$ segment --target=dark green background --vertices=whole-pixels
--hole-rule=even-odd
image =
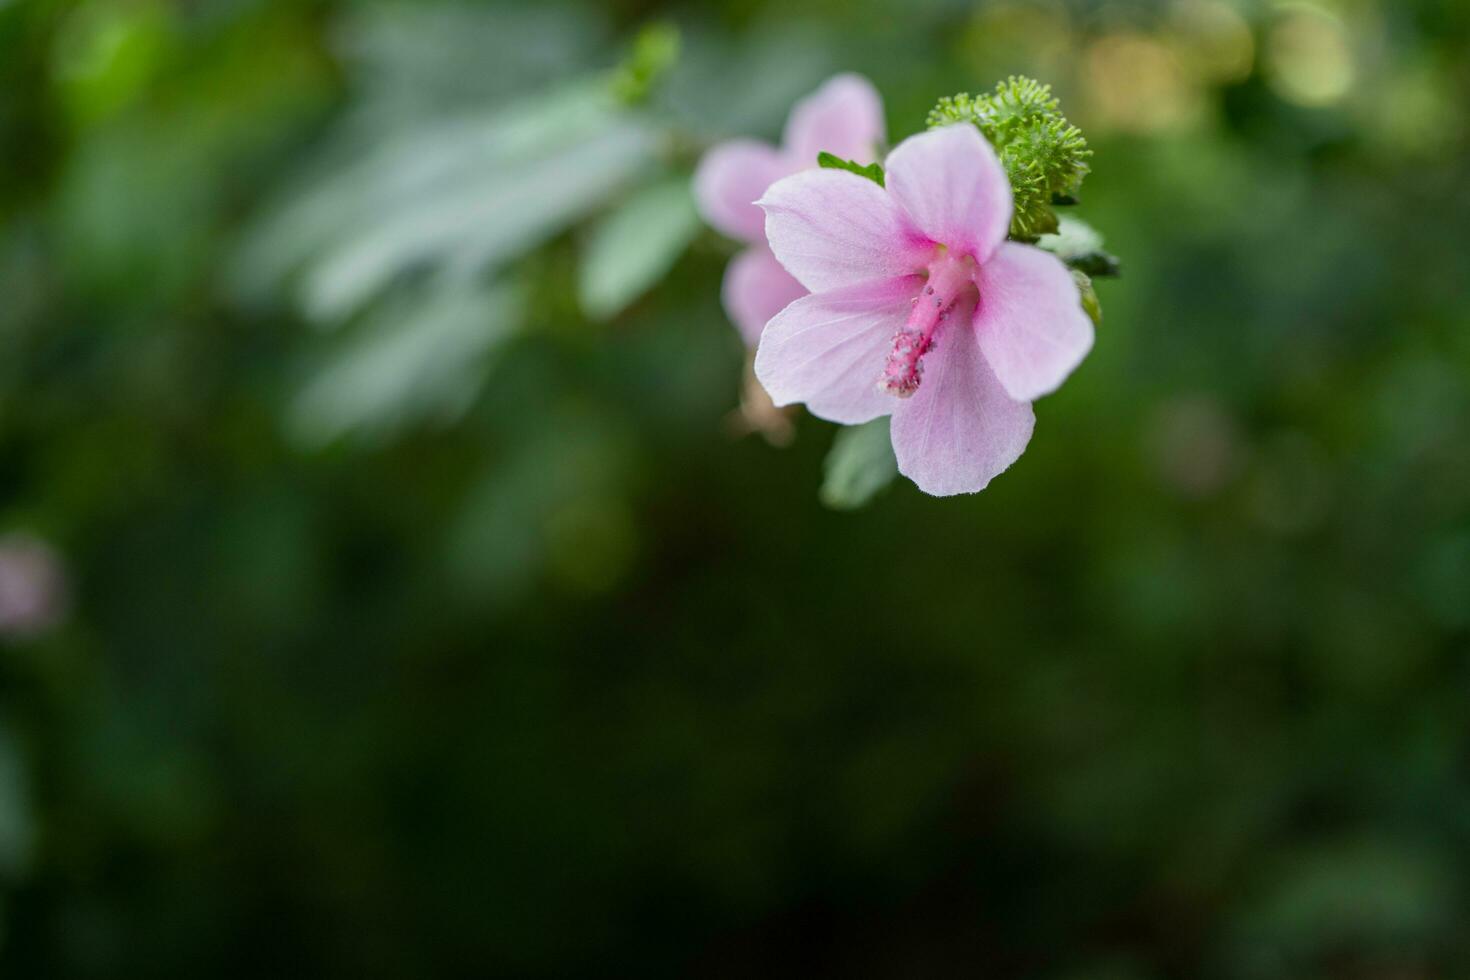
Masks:
[[[70,615],[46,636],[0,648],[0,733],[24,768],[1,808],[32,829],[0,853],[4,977],[803,975],[1421,980],[1470,976],[1470,314],[1465,174],[1470,10],[1457,0],[1354,0],[1333,6],[1353,59],[1351,84],[1321,104],[1301,104],[1274,32],[1301,7],[1240,3],[1254,50],[1246,72],[1216,72],[1182,39],[1178,4],[884,2],[407,6],[253,0],[184,3],[11,0],[0,13],[0,524],[50,539],[69,568]],[[644,111],[677,134],[675,172],[720,135],[776,136],[787,106],[835,69],[861,70],[883,90],[893,140],[917,130],[933,99],[1027,69],[1051,81],[1098,151],[1081,210],[1125,262],[1125,278],[1099,284],[1106,318],[1088,362],[1039,411],[1032,448],[982,495],[935,501],[902,482],[859,513],[824,511],[815,495],[832,426],[805,418],[790,450],[726,435],[742,356],[717,300],[730,245],[706,231],[657,288],[608,323],[585,319],[574,298],[582,224],[515,258],[508,273],[528,291],[526,325],[480,368],[487,383],[453,422],[416,415],[314,442],[293,435],[292,399],[355,327],[314,331],[290,301],[242,297],[231,283],[260,215],[305,207],[289,188],[429,114],[501,104],[617,63],[637,26],[661,16],[683,28],[684,57]],[[1154,58],[1136,78],[1094,46],[1121,36]]]

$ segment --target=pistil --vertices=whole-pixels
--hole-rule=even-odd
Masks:
[[[964,297],[973,290],[974,259],[968,256],[955,256],[941,245],[936,259],[929,265],[927,282],[912,304],[912,308],[905,325],[896,332],[878,387],[884,392],[903,398],[911,396],[920,386],[923,370],[922,358],[936,347],[936,334]]]

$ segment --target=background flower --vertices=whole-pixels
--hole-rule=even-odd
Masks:
[[[714,146],[702,159],[694,177],[696,200],[704,217],[715,229],[749,246],[732,260],[725,273],[722,296],[725,309],[749,346],[754,347],[768,319],[806,291],[774,258],[765,243],[765,217],[755,203],[771,184],[782,177],[817,165],[817,155],[823,151],[862,163],[874,162],[885,133],[881,97],[866,79],[853,73],[835,76],[794,106],[786,123],[781,147],[745,138]]]
[[[42,539],[23,533],[12,533],[0,538],[0,636],[23,638],[37,635],[54,626],[63,617],[66,597],[65,578],[61,560],[52,547]]]

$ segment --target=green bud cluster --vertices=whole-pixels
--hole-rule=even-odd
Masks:
[[[1093,155],[1079,129],[1066,121],[1049,86],[1023,76],[1013,76],[998,84],[995,92],[971,97],[968,93],[941,98],[926,120],[930,129],[963,121],[977,126],[996,151],[1009,177],[1015,201],[1010,233],[1016,240],[1033,241],[1043,234],[1056,232],[1059,223],[1053,205],[1073,203],[1089,167],[1086,161]]]

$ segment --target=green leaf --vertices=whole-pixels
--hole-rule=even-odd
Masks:
[[[407,277],[425,272],[471,275],[496,270],[597,211],[656,167],[660,133],[650,123],[620,109],[601,83],[581,82],[483,114],[429,119],[406,125],[300,187],[249,240],[236,269],[236,293],[246,299],[269,295],[294,282],[300,311],[309,319],[325,326],[340,325]]]
[[[401,293],[373,310],[356,331],[305,383],[290,406],[288,428],[296,443],[312,449],[351,433],[371,439],[390,436],[409,425],[425,421],[453,421],[465,412],[479,393],[494,354],[516,333],[522,321],[524,303],[519,290],[507,285],[435,281]]]
[[[700,223],[687,177],[679,176],[645,188],[593,227],[579,270],[578,290],[580,303],[588,315],[596,319],[612,318],[665,275],[700,230]]]
[[[1102,317],[1101,307],[1090,277],[1085,272],[1074,268],[1071,273],[1078,288],[1083,308],[1096,327],[1101,325]]]
[[[891,443],[888,417],[882,417],[863,424],[840,429],[824,463],[825,477],[818,497],[829,508],[841,510],[857,509],[867,504],[894,479],[898,471]]]
[[[1115,278],[1121,274],[1121,266],[1118,258],[1102,248],[1103,238],[1094,228],[1079,219],[1068,216],[1060,219],[1057,233],[1040,235],[1036,243],[1038,247],[1051,252],[1072,268],[1085,273],[1092,278],[1102,277]]]
[[[35,827],[26,775],[26,769],[18,746],[6,728],[0,726],[0,874],[10,879],[18,876],[30,865],[35,841]]]
[[[881,164],[875,163],[864,166],[854,161],[841,158],[825,151],[818,154],[818,164],[820,168],[845,170],[874,181],[880,186],[885,186],[885,173]]]

